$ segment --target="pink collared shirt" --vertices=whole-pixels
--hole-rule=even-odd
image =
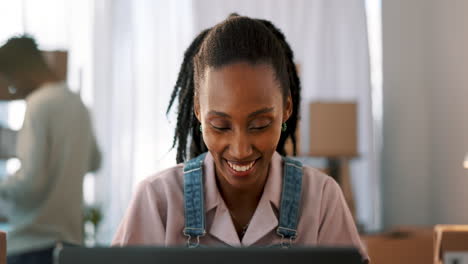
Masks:
[[[187,238],[183,235],[184,223],[183,182],[183,163],[163,171],[141,182],[133,199],[119,227],[112,244],[117,246],[134,245],[148,245],[181,246],[185,245]],[[200,238],[200,243],[204,245],[261,246],[279,244],[281,239],[276,233],[282,186],[283,164],[282,158],[278,153],[274,153],[270,166],[269,174],[262,196],[245,234],[241,241],[237,234],[229,212],[220,194],[216,183],[213,156],[208,152],[204,162],[204,183],[206,219],[206,235]],[[313,168],[304,166],[304,170],[300,213],[298,225],[298,235],[293,244],[311,246],[353,246],[359,249],[364,258],[368,258],[340,188],[332,178]]]

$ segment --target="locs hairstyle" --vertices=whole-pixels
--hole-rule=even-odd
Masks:
[[[282,133],[276,149],[280,154],[285,155],[284,146],[287,138],[291,138],[293,145],[293,152],[296,153],[296,142],[295,133],[299,117],[300,95],[300,82],[293,58],[293,53],[282,32],[269,21],[239,16],[234,14],[219,24],[203,31],[196,37],[185,52],[183,60],[175,87],[174,87],[166,114],[170,111],[177,96],[178,100],[177,122],[172,147],[178,146],[176,159],[179,164],[208,150],[204,142],[199,128],[200,124],[194,113],[194,103],[198,103],[197,96],[200,82],[207,67],[217,68],[237,62],[247,62],[251,64],[266,63],[273,67],[277,81],[280,85],[285,103],[287,96],[291,96],[293,109],[290,117],[287,121],[287,130]]]

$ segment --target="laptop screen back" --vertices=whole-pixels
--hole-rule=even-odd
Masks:
[[[104,248],[66,247],[57,252],[56,257],[56,264],[100,264],[104,263],[123,264],[215,264],[223,263],[224,264],[256,264],[260,263],[277,264],[309,264],[313,263],[328,264],[339,264],[343,263],[352,264],[357,264],[362,263],[362,257],[356,249],[348,248],[320,248],[322,247],[308,248],[274,249],[260,248],[199,248],[195,249],[183,248],[140,247]]]

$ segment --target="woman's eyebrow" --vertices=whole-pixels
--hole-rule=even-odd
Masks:
[[[208,115],[215,115],[228,118],[231,118],[231,116],[223,112],[221,112],[212,110],[208,112]]]
[[[253,112],[248,115],[248,118],[250,118],[260,114],[268,113],[273,111],[274,109],[274,107],[270,107],[268,108],[263,108]],[[208,112],[208,115],[215,115],[228,118],[231,118],[231,116],[226,113],[213,110],[212,110]]]
[[[272,107],[268,108],[263,108],[254,112],[250,113],[248,116],[249,118],[253,117],[257,115],[266,113],[273,112],[274,108],[275,107]]]

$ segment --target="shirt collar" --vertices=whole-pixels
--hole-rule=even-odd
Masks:
[[[283,175],[282,171],[283,165],[283,161],[281,156],[279,153],[275,152],[272,157],[270,164],[269,170],[269,174],[264,188],[263,196],[266,196],[278,211],[280,203],[282,190],[282,181]]]
[[[282,159],[280,155],[275,152],[272,157],[270,164],[269,173],[262,196],[245,235],[241,243],[237,235],[229,212],[224,203],[217,187],[215,174],[214,161],[212,156],[209,152],[204,160],[205,202],[207,212],[216,208],[215,216],[211,225],[209,232],[214,236],[228,244],[234,246],[242,245],[249,246],[255,243],[278,226],[278,220],[274,208],[278,211],[281,196],[282,182]]]
[[[221,197],[216,182],[214,161],[213,157],[209,151],[205,157],[204,164],[204,178],[205,184],[204,182],[205,200],[205,211],[209,211],[214,208],[219,204]]]

